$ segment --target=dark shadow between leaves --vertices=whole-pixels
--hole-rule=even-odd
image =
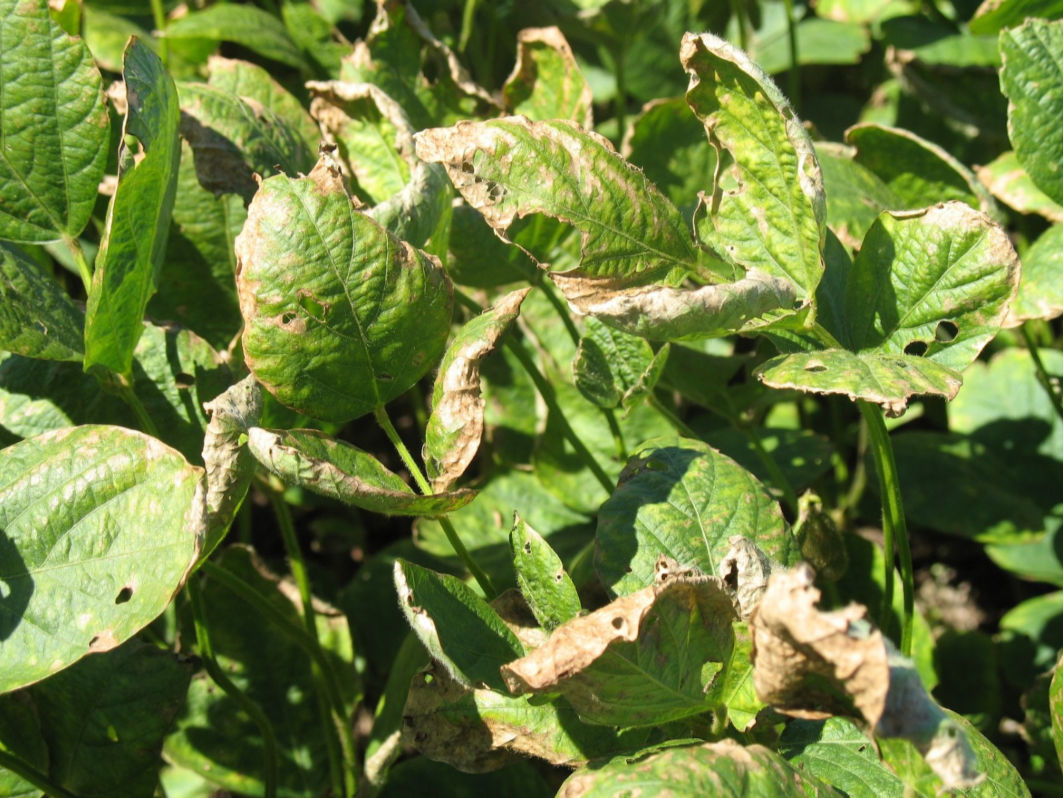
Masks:
[[[34,582],[14,542],[9,538],[4,530],[0,530],[0,641],[6,640],[20,624],[34,590]]]

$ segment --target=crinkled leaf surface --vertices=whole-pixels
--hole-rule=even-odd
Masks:
[[[1036,186],[1019,161],[1014,151],[1008,150],[984,166],[975,166],[975,173],[997,200],[1022,213],[1036,213],[1051,221],[1060,222],[1064,219],[1064,210],[1059,203],[1052,200]]]
[[[697,255],[681,214],[642,174],[616,154],[606,140],[565,121],[534,122],[518,116],[483,122],[463,122],[453,127],[425,130],[416,135],[417,153],[423,160],[443,164],[456,188],[470,205],[478,209],[493,228],[503,237],[516,218],[539,212],[572,225],[583,237],[578,275],[605,280],[615,287],[648,283],[674,270],[697,271]]]
[[[960,373],[928,359],[906,354],[890,354],[872,351],[857,353],[839,349],[829,349],[817,352],[782,355],[768,360],[756,369],[756,376],[765,384],[777,389],[791,389],[814,393],[838,394],[879,404],[892,416],[901,415],[913,395],[940,395],[949,399],[955,396],[961,385]]]
[[[1064,198],[1062,183],[1062,161],[1064,157],[1064,124],[1058,111],[1064,100],[1064,76],[1062,72],[1064,37],[1061,20],[1051,22],[1035,19],[1001,32],[998,42],[1003,62],[1000,75],[1002,91],[1009,100],[1008,117],[1009,137],[1018,158],[1038,188],[1059,204]]]
[[[715,574],[734,534],[748,538],[774,560],[788,563],[798,553],[776,502],[756,478],[729,458],[699,441],[675,438],[675,442],[651,442],[631,458],[620,476],[617,489],[599,510],[595,557],[596,570],[605,585],[616,595],[625,595],[652,583],[656,561],[662,553],[687,567],[694,567],[707,574]]]
[[[849,275],[846,290],[846,305],[852,349],[859,352],[870,350],[890,354],[917,354],[957,371],[966,368],[1000,328],[1019,279],[1019,261],[1004,230],[992,223],[984,214],[956,201],[918,211],[881,214],[866,236]]]
[[[199,552],[205,512],[201,469],[192,467],[177,452],[146,435],[115,427],[83,426],[44,434],[0,451],[0,526],[5,565],[3,601],[0,605],[0,691],[5,692],[42,679],[92,653],[112,649],[152,621],[169,604]]]
[[[425,428],[424,461],[435,492],[448,490],[466,470],[479,449],[483,430],[484,399],[481,394],[480,362],[493,351],[498,341],[517,317],[522,302],[530,289],[522,289],[502,296],[492,307],[463,325],[455,335],[442,359],[433,388],[432,411]]]
[[[492,607],[476,594],[471,588],[455,577],[434,572],[403,560],[396,560],[394,576],[403,611],[418,637],[434,659],[441,664],[454,679],[468,687],[485,686],[498,692],[506,692],[500,671],[501,666],[524,653],[523,645]]]
[[[225,3],[195,10],[178,19],[170,21],[165,30],[165,37],[173,39],[210,39],[237,43],[265,57],[299,69],[308,69],[302,54],[288,34],[282,22],[265,10],[252,6]]]
[[[514,69],[502,88],[502,98],[506,112],[538,121],[557,119],[570,119],[585,129],[592,129],[592,92],[578,65],[567,41],[558,27],[530,28],[519,31],[517,38],[517,59]]]
[[[179,112],[177,90],[159,58],[140,40],[133,37],[125,50],[123,70],[128,108],[122,131],[139,139],[144,158],[129,158],[119,170],[118,185],[110,204],[86,308],[85,347],[85,369],[98,364],[122,375],[130,371],[134,350],[143,328],[142,319],[148,302],[156,287],[156,276],[165,251],[176,189],[181,149],[178,134]]]
[[[353,446],[314,430],[275,431],[254,427],[248,431],[248,447],[252,455],[263,465],[285,481],[358,507],[380,513],[406,515],[443,515],[469,502],[476,495],[474,491],[466,490],[430,495],[420,495],[413,492],[400,477],[387,469],[371,455]]]
[[[670,578],[617,599],[601,609],[558,626],[543,645],[502,668],[503,677],[511,692],[560,692],[586,722],[629,727],[651,726],[707,712],[722,704],[723,665],[729,660],[734,642],[731,622],[737,618],[732,598],[721,581],[715,577]]]
[[[580,339],[577,354],[572,364],[573,382],[585,398],[602,407],[610,408],[636,400],[654,387],[664,363],[655,364],[655,354],[646,341],[610,328],[593,317],[586,321],[587,334]]]
[[[578,770],[563,783],[557,798],[610,798],[619,794],[638,793],[695,797],[711,795],[732,798],[755,795],[777,798],[805,798],[837,795],[831,787],[789,764],[775,752],[758,744],[743,746],[731,739],[718,742],[670,747],[638,757],[629,755],[616,758],[602,766]]]
[[[19,248],[0,241],[0,349],[30,357],[80,362],[84,348],[83,326],[84,315],[75,305],[56,280],[42,273],[39,265],[30,260]]]
[[[34,724],[0,730],[0,745],[7,749],[14,748],[10,734],[32,735],[49,751],[45,762],[38,769],[58,785],[84,798],[106,798],[117,794],[151,795],[158,781],[158,758],[164,737],[184,703],[191,673],[191,663],[141,641],[130,641],[115,650],[85,658],[69,668],[19,694],[0,697],[0,713],[7,715],[24,701],[29,702],[35,715]]]
[[[856,148],[854,160],[881,179],[894,194],[899,202],[888,209],[915,209],[952,200],[963,202],[973,208],[989,213],[994,212],[994,203],[988,192],[971,171],[941,147],[907,130],[870,123],[856,125],[845,132],[846,142]]]
[[[547,541],[515,512],[513,525],[509,539],[518,586],[530,609],[542,628],[550,630],[581,614],[581,603],[575,587],[560,558]]]
[[[711,142],[718,151],[726,150],[734,160],[721,180],[702,196],[696,222],[701,239],[721,256],[746,269],[752,268],[793,283],[801,300],[812,296],[823,272],[820,250],[824,233],[826,208],[821,174],[812,143],[789,104],[769,78],[742,51],[710,34],[685,34],[679,57],[692,79],[686,101],[703,122]]]
[[[51,18],[47,2],[4,0],[0,8],[5,43],[0,58],[0,117],[4,144],[0,159],[0,237],[13,241],[40,242],[58,239],[61,235],[78,236],[88,222],[97,198],[97,188],[105,169],[110,130],[100,74],[84,41],[69,35]]]
[[[246,363],[259,381],[281,402],[312,417],[333,421],[346,421],[364,415],[404,392],[433,365],[445,346],[451,315],[451,284],[436,261],[390,234],[355,208],[344,190],[338,169],[323,159],[307,178],[273,177],[263,182],[250,208],[247,223],[237,240],[238,288],[245,325],[243,340]]]
[[[783,757],[806,773],[843,791],[852,798],[885,798],[903,793],[903,782],[879,760],[874,742],[851,720],[841,717],[833,717],[823,721],[795,720],[787,724],[780,738],[780,752]]]

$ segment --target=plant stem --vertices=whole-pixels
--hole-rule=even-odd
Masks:
[[[912,622],[913,618],[913,570],[898,474],[892,447],[881,410],[873,404],[859,400],[858,405],[867,425],[870,446],[875,459],[883,509],[885,579],[883,607],[881,611],[880,626],[886,630],[893,608],[894,554],[896,549],[902,576],[903,606],[900,651],[906,657],[911,655]]]
[[[477,0],[464,0],[460,36],[458,44],[458,49],[461,53],[465,54],[472,34],[472,30],[474,22]]]
[[[153,18],[153,23],[157,31],[161,34],[165,34],[167,23],[163,0],[151,0],[151,6]],[[169,67],[169,44],[166,35],[159,35],[160,53],[160,57],[165,67]]]
[[[1051,376],[1045,367],[1035,342],[1026,324],[1022,324],[1019,329],[1034,364],[1039,382],[1045,391],[1054,407],[1058,416],[1064,415],[1064,405],[1060,392],[1054,384]]]
[[[775,460],[766,450],[757,430],[747,426],[740,426],[740,428],[747,437],[776,487],[780,491],[781,497],[791,512],[793,519],[798,517],[798,500],[793,487]]]
[[[346,781],[353,776],[354,758],[354,745],[348,730],[346,745],[343,740],[348,723],[342,699],[330,709],[330,691],[326,683],[328,667],[319,638],[310,583],[290,511],[281,491],[268,490],[269,499],[280,529],[291,572],[296,585],[302,607],[303,624],[313,647],[322,655],[311,659],[312,677],[317,687],[319,710],[325,723],[325,739],[334,791],[337,796],[347,796],[355,785]],[[338,750],[338,740],[332,735],[333,730],[340,736],[339,748],[347,750]]]
[[[63,240],[67,248],[70,252],[77,267],[79,275],[87,296],[91,292],[92,276],[92,270],[85,255],[80,243],[76,238],[65,236]]]
[[[793,0],[784,0],[784,4],[787,21],[787,28],[790,62],[788,70],[788,92],[790,102],[796,114],[800,114],[801,101],[800,94],[800,78],[798,60],[798,48],[796,36],[796,25],[794,17],[794,9]]]
[[[616,85],[615,112],[617,123],[617,140],[618,146],[625,136],[627,121],[626,117],[627,95],[626,66],[627,44],[622,35],[616,47],[612,52]]]
[[[433,490],[427,479],[403,442],[382,405],[374,409],[375,418],[405,465],[423,495],[431,495]],[[464,565],[480,586],[489,600],[498,594],[489,577],[472,557],[449,520],[442,516],[436,519],[439,523],[452,547]]]
[[[120,394],[123,399],[136,415],[143,431],[153,437],[160,438],[158,429],[133,389],[131,379],[126,375],[116,375]]]
[[[0,748],[0,767],[9,771],[38,789],[51,798],[78,798],[74,794],[53,783],[48,776],[40,772],[16,756]]]
[[[277,770],[278,766],[276,738],[269,720],[259,705],[246,696],[229,678],[216,660],[205,619],[202,600],[197,579],[193,578],[188,581],[186,585],[193,617],[198,652],[208,674],[217,685],[246,712],[259,729],[263,741],[264,793],[267,798],[275,798],[277,791]]]
[[[737,23],[740,48],[744,50],[748,49],[748,34],[746,17],[743,9],[741,0],[730,0],[731,11]]]

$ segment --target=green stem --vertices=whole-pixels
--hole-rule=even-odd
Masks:
[[[626,115],[627,108],[626,65],[627,44],[623,36],[612,53],[616,86],[615,111],[617,122],[617,139],[619,144],[625,136],[627,122]]]
[[[165,34],[167,23],[163,0],[151,0],[151,6],[154,26],[159,33],[160,57],[165,67],[169,65],[169,44]]]
[[[119,392],[120,396],[133,411],[137,417],[143,431],[153,437],[160,438],[158,429],[133,389],[130,378],[125,375],[116,375]]]
[[[798,512],[798,503],[796,494],[793,487],[774,459],[766,450],[756,429],[746,426],[739,427],[747,437],[776,487],[780,492],[783,500],[791,512],[793,518],[797,518]]]
[[[740,48],[744,50],[748,49],[748,33],[746,17],[742,5],[742,0],[730,0],[731,11],[737,23]]]
[[[75,238],[67,236],[63,240],[73,259],[77,267],[79,275],[85,289],[86,295],[90,295],[92,280],[92,269],[78,240]]]
[[[796,113],[800,114],[801,101],[800,94],[800,78],[798,60],[798,48],[796,36],[796,25],[794,17],[794,11],[793,0],[784,0],[784,4],[787,21],[787,28],[790,62],[788,72],[788,92],[790,102]]]
[[[537,271],[538,279],[534,283],[543,293],[565,327],[574,345],[579,346],[580,338],[580,334],[566,306],[561,298],[546,284],[541,271]]]
[[[393,446],[423,495],[430,495],[434,492],[427,479],[403,442],[382,405],[374,409],[375,418]],[[476,562],[464,545],[453,526],[447,518],[441,516],[437,520],[455,552],[489,599],[495,597],[498,593],[489,577]]]
[[[898,474],[891,443],[881,410],[873,404],[859,400],[858,405],[867,425],[870,444],[875,461],[883,508],[885,578],[884,587],[884,599],[879,625],[885,629],[893,611],[894,554],[896,549],[901,571],[903,598],[903,611],[900,647],[901,653],[907,657],[911,655],[911,647],[913,612],[913,570]]]
[[[302,607],[303,625],[314,649],[321,653],[320,657],[312,658],[312,676],[317,689],[319,708],[325,727],[326,746],[334,792],[338,796],[347,796],[354,787],[345,780],[345,774],[350,778],[354,771],[354,744],[348,732],[348,745],[343,745],[344,730],[348,727],[345,708],[342,701],[330,709],[330,690],[327,684],[329,670],[322,649],[317,627],[311,586],[290,511],[281,491],[268,490],[269,499],[280,529],[291,572],[296,585]],[[335,730],[341,739],[339,743],[332,733],[330,726],[335,726]]]
[[[1064,415],[1064,404],[1060,393],[1056,387],[1042,360],[1036,344],[1026,323],[1019,328],[1036,370],[1038,379],[1054,407],[1058,416]]]
[[[278,766],[276,737],[268,719],[260,706],[253,701],[232,682],[216,660],[207,626],[203,609],[203,602],[197,579],[193,578],[188,581],[186,585],[192,612],[198,651],[208,675],[221,689],[243,709],[257,726],[262,736],[263,748],[263,772],[264,791],[266,798],[275,798],[277,791],[277,772]]]
[[[0,767],[13,773],[17,776],[35,787],[51,798],[78,798],[74,794],[53,783],[47,775],[41,773],[11,753],[0,749]]]
[[[652,392],[647,393],[647,402],[675,428],[682,436],[697,440],[701,437],[688,425],[683,421]]]
[[[553,387],[539,370],[528,353],[519,342],[511,336],[506,336],[505,343],[529,375],[559,427],[578,455],[609,495],[613,493],[615,485],[577,435],[568,422],[557,400]]]
[[[472,30],[474,22],[477,0],[465,0],[463,8],[460,36],[458,46],[458,50],[465,55],[472,34]]]

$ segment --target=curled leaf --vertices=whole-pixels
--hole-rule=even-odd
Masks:
[[[361,508],[384,514],[430,516],[446,514],[466,504],[476,496],[474,491],[466,490],[430,495],[420,495],[413,492],[400,477],[384,467],[371,455],[349,444],[331,438],[316,430],[275,431],[254,427],[248,431],[248,449],[260,463],[287,483],[301,486],[318,493]]]
[[[523,289],[506,294],[490,309],[465,324],[458,332],[443,358],[433,389],[433,410],[425,430],[424,460],[435,492],[447,491],[465,471],[478,450],[483,431],[484,400],[481,394],[480,365],[482,360],[493,351],[497,342],[517,316],[522,302],[530,289]]]
[[[766,555],[749,539],[740,535],[734,535],[729,540],[729,547],[718,566],[718,575],[733,593],[739,609],[739,617],[744,621],[748,620],[758,605],[767,587],[769,578],[775,567],[770,558]]]
[[[556,27],[522,29],[517,36],[517,60],[513,71],[504,84],[502,94],[507,113],[519,114],[535,120],[568,119],[589,130],[593,126],[591,89],[581,72],[570,47],[560,29]]]

